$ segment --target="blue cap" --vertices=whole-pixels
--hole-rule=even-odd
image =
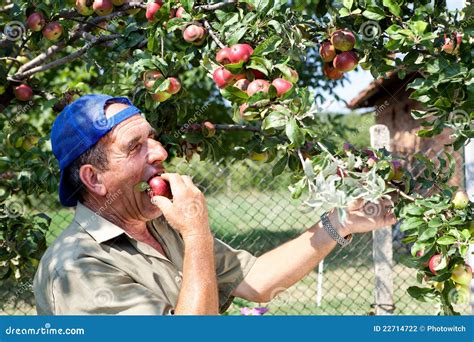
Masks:
[[[139,109],[133,106],[129,99],[122,97],[114,97],[106,95],[94,94],[90,94],[81,97],[64,108],[54,121],[51,132],[52,151],[59,162],[60,172],[59,196],[61,203],[65,206],[73,206],[77,205],[77,199],[78,189],[73,187],[65,178],[64,171],[72,162],[93,146],[114,127],[128,118],[140,113]],[[105,116],[105,107],[107,103],[121,103],[131,106],[108,118]]]

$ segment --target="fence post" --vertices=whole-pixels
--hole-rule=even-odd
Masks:
[[[393,299],[393,258],[392,235],[392,227],[390,226],[373,231],[373,251],[375,282],[375,291],[374,295],[375,299],[375,315],[392,315],[394,310]],[[370,132],[371,146],[376,149],[385,148],[390,151],[390,133],[388,127],[384,125],[377,124],[370,127]]]
[[[474,201],[474,141],[471,140],[471,142],[465,146],[464,153],[464,159],[465,181],[465,188],[471,201]],[[470,244],[467,261],[468,265],[474,266],[474,244]],[[474,280],[471,280],[471,310],[474,315]]]

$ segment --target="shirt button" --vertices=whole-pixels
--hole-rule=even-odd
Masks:
[[[180,276],[176,276],[175,279],[175,280],[177,283],[181,283],[182,279]]]

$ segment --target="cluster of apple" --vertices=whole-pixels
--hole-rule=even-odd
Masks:
[[[100,16],[108,15],[113,12],[115,6],[122,6],[128,1],[124,0],[76,0],[76,9],[81,15],[85,16],[89,16],[95,13]]]
[[[163,4],[164,3],[160,0],[154,0],[156,1],[147,3],[146,8],[146,17],[149,22],[155,22],[156,18],[155,17],[156,12],[158,12],[161,8]],[[176,9],[174,8],[170,10],[170,13],[169,18],[182,18],[185,11],[183,7],[179,7]]]
[[[37,32],[42,31],[43,36],[47,39],[51,41],[57,41],[61,36],[63,32],[63,27],[59,22],[55,21],[50,22],[46,24],[45,16],[40,12],[35,12],[28,16],[26,24],[31,31]]]
[[[330,41],[323,42],[320,48],[319,52],[322,59],[324,61],[323,72],[327,78],[334,80],[342,78],[344,73],[354,70],[358,64],[359,60],[357,55],[353,49],[355,45],[356,41],[355,35],[350,30],[336,30],[331,36]]]
[[[298,74],[295,70],[291,69],[291,76],[289,77],[284,75],[275,79],[271,82],[265,79],[265,75],[261,72],[254,69],[250,69],[246,72],[238,74],[234,74],[225,67],[225,65],[232,64],[245,63],[249,61],[254,49],[248,44],[236,44],[231,46],[220,49],[216,55],[216,61],[222,65],[213,71],[213,79],[217,86],[222,89],[232,85],[242,91],[247,93],[249,97],[261,92],[268,93],[271,85],[275,87],[278,97],[282,96],[293,88],[293,84],[297,82],[299,78]],[[249,105],[245,103],[240,106],[240,114],[245,119],[245,112]]]
[[[174,77],[169,77],[164,80],[164,82],[169,81],[169,85],[167,89],[162,91],[158,91],[151,94],[154,101],[159,102],[163,102],[169,99],[173,95],[177,93],[181,90],[181,85],[178,79]],[[143,81],[145,88],[152,92],[156,81],[160,79],[164,79],[163,75],[160,71],[156,70],[147,70],[143,75]]]

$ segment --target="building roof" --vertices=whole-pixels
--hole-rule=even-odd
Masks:
[[[370,83],[368,87],[361,91],[356,97],[351,100],[347,106],[348,108],[353,109],[372,107],[388,98],[394,98],[401,92],[405,92],[407,84],[413,81],[414,77],[415,78],[421,75],[416,72],[408,74],[403,80],[398,77],[398,72],[390,72],[384,77],[379,78]]]

